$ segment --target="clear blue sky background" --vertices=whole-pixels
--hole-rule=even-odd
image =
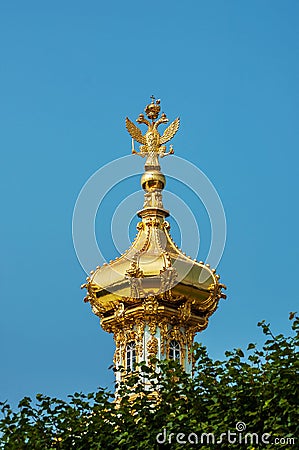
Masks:
[[[153,93],[161,98],[163,108],[170,118],[181,117],[182,126],[174,142],[177,155],[188,159],[204,171],[218,190],[225,208],[228,225],[227,245],[218,271],[228,287],[228,301],[222,301],[207,330],[198,337],[208,346],[211,356],[222,359],[225,349],[245,346],[250,342],[261,342],[262,336],[255,323],[264,318],[271,322],[275,332],[288,332],[288,312],[298,309],[298,131],[299,5],[297,1],[228,1],[140,2],[58,1],[44,2],[27,0],[0,2],[0,68],[1,227],[0,399],[8,399],[14,403],[23,396],[39,392],[62,397],[77,390],[92,391],[100,385],[113,388],[113,373],[107,369],[112,360],[114,348],[113,337],[102,331],[97,319],[83,302],[84,293],[79,288],[86,277],[77,260],[72,242],[71,225],[73,208],[80,189],[95,170],[114,159],[130,153],[130,138],[124,127],[125,115],[135,119]],[[191,193],[174,182],[167,186],[193,209],[201,228],[202,253],[210,238],[207,218]],[[138,178],[113,191],[103,204],[107,222],[113,211],[108,208],[139,188]],[[114,257],[113,245],[101,235],[107,258]]]

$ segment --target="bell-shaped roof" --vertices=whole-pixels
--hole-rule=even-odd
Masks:
[[[139,155],[146,158],[145,171],[141,179],[141,185],[145,192],[143,209],[137,213],[141,220],[137,226],[138,233],[130,248],[119,257],[92,272],[86,284],[82,286],[87,288],[88,294],[85,300],[91,302],[95,313],[102,317],[107,317],[115,312],[117,304],[130,305],[130,309],[147,298],[156,298],[165,306],[170,305],[179,307],[188,300],[192,307],[193,315],[208,317],[214,312],[217,307],[219,299],[226,296],[221,291],[225,286],[219,282],[219,277],[209,265],[192,259],[184,254],[173,241],[170,234],[170,226],[166,219],[169,213],[163,206],[162,193],[166,183],[164,175],[160,172],[159,158],[173,153],[172,145],[167,153],[164,144],[170,140],[178,130],[179,124],[179,118],[172,122],[161,136],[158,131],[158,125],[168,123],[165,113],[157,120],[160,110],[160,101],[153,102],[146,107],[145,111],[150,121],[144,118],[143,114],[139,115],[137,122],[146,124],[148,128],[146,133],[142,135],[141,130],[127,118],[126,123],[127,128],[133,139],[132,153]],[[134,139],[142,144],[138,153],[134,148]]]

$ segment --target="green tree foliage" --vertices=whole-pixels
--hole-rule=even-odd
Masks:
[[[263,321],[258,324],[267,338],[261,350],[251,343],[245,352],[238,348],[226,353],[225,361],[213,361],[208,355],[206,348],[197,344],[194,349],[195,367],[193,378],[184,373],[174,361],[157,362],[158,372],[144,365],[140,365],[140,372],[127,376],[126,381],[118,387],[118,401],[114,401],[114,395],[102,389],[88,395],[75,393],[68,402],[38,394],[34,403],[26,396],[19,404],[18,411],[13,411],[7,403],[1,403],[2,416],[0,420],[1,448],[11,450],[82,449],[140,449],[149,450],[157,448],[170,449],[193,448],[216,449],[238,448],[247,449],[298,448],[298,380],[298,360],[297,356],[299,319],[292,313],[290,317],[292,324],[291,336],[273,335],[268,324]]]

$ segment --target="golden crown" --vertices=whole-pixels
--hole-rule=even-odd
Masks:
[[[145,107],[145,110],[144,110],[147,116],[150,120],[156,120],[160,112],[160,101],[158,98],[156,101],[154,96],[151,96],[152,100],[152,102]]]

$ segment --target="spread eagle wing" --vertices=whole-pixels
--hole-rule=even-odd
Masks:
[[[167,142],[172,139],[172,138],[176,133],[178,130],[180,124],[180,120],[181,119],[177,118],[167,127],[160,139],[160,144],[163,144]]]
[[[141,144],[145,145],[146,144],[146,140],[141,131],[127,116],[126,121],[126,127],[128,131],[132,138]]]

